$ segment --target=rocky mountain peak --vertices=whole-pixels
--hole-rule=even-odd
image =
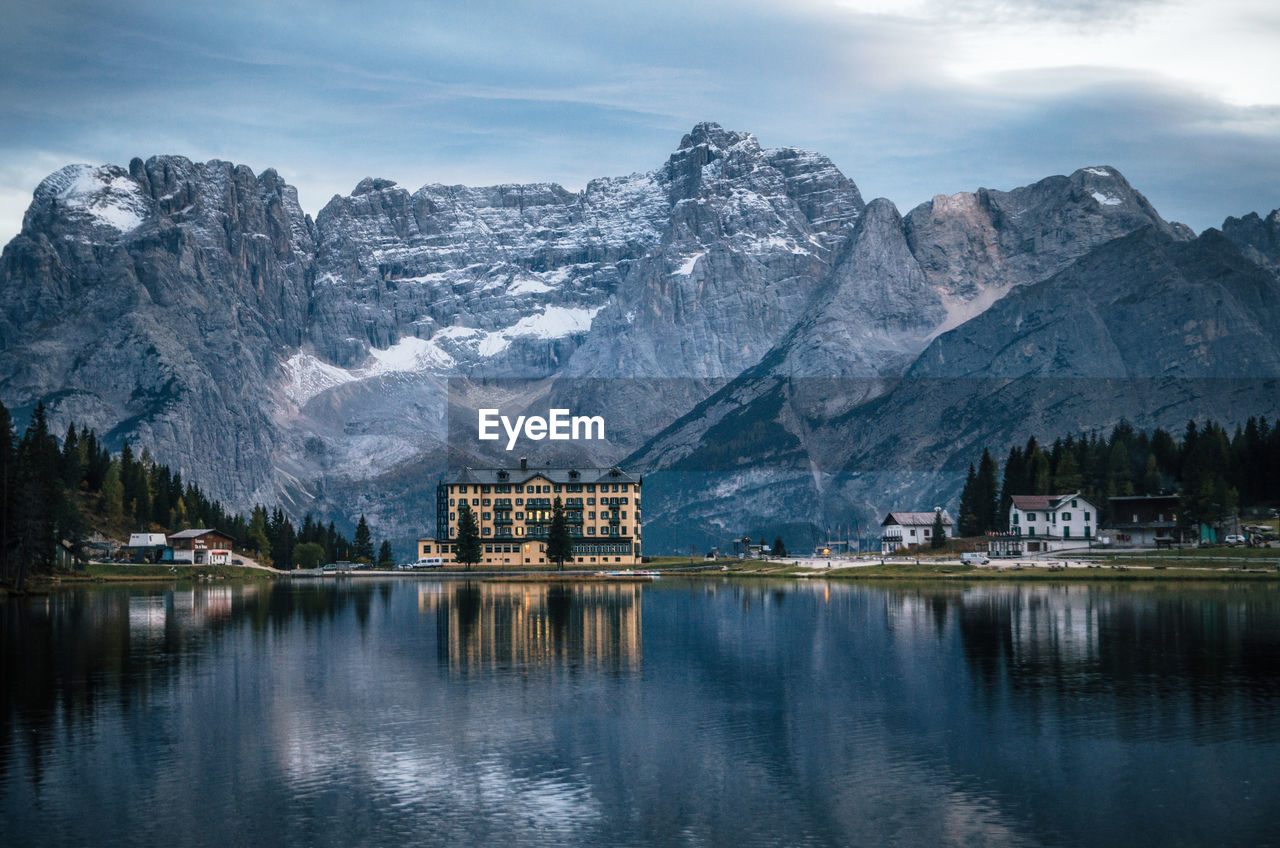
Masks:
[[[94,240],[118,238],[138,228],[150,215],[150,199],[128,170],[114,165],[97,166],[78,164],[64,167],[43,180],[36,189],[23,229],[39,229],[46,225],[81,226]]]
[[[1280,208],[1273,211],[1264,219],[1256,213],[1250,213],[1240,218],[1230,217],[1225,220],[1221,232],[1229,239],[1252,261],[1276,271],[1280,272]]]
[[[720,124],[713,122],[700,122],[694,126],[692,130],[682,138],[677,151],[705,145],[709,148],[718,151],[727,150],[741,142],[755,139],[751,133],[726,130]]]
[[[372,192],[376,192],[395,187],[397,185],[396,181],[382,178],[367,177],[359,182],[352,192],[352,196],[358,196]]]

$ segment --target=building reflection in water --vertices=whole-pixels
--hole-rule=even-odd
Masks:
[[[233,607],[233,588],[228,586],[195,586],[188,588],[177,588],[158,594],[144,594],[128,597],[128,615],[130,638],[135,644],[164,638],[166,631],[171,632],[175,629],[199,629],[219,621],[231,619]],[[254,586],[235,587],[243,602],[249,602],[258,594],[258,588]]]
[[[513,667],[551,667],[611,671],[639,671],[642,658],[642,587],[637,584],[611,583],[466,583],[458,585],[424,585],[419,588],[419,609],[436,615],[437,642],[441,660],[454,673]]]

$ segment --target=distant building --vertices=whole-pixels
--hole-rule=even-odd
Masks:
[[[992,556],[1015,556],[1061,550],[1089,545],[1095,536],[1098,514],[1096,506],[1077,493],[1055,495],[1014,495],[1009,509],[1009,532],[989,536],[988,551]]]
[[[954,523],[947,511],[939,508],[929,512],[910,512],[896,511],[890,512],[882,522],[881,545],[882,554],[889,555],[908,546],[932,542],[933,530],[937,513],[941,512],[944,529],[949,536]]]
[[[1109,499],[1111,518],[1110,539],[1114,544],[1128,546],[1159,547],[1169,547],[1184,540],[1183,530],[1178,526],[1178,513],[1181,499],[1176,495],[1115,496]]]
[[[220,531],[208,529],[189,529],[172,534],[168,537],[169,543],[173,550],[173,558],[175,562],[186,562],[199,565],[231,565],[232,555],[233,539]]]
[[[481,556],[478,564],[498,567],[549,564],[545,551],[555,498],[561,498],[573,548],[572,565],[633,565],[641,562],[641,479],[620,469],[532,468],[522,458],[519,469],[466,469],[440,481],[437,488],[437,514],[435,536],[418,540],[418,559],[441,557],[447,564],[455,561],[459,508],[463,500],[469,504],[480,532]]]
[[[129,562],[138,563],[152,563],[169,562],[173,560],[173,551],[167,541],[164,533],[131,533],[128,543],[124,547],[125,554]]]

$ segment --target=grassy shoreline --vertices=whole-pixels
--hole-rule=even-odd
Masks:
[[[1168,556],[1122,556],[1099,558],[1086,566],[1032,565],[981,567],[949,561],[924,559],[917,563],[893,563],[816,569],[785,563],[732,560],[712,564],[696,562],[692,568],[687,558],[671,557],[655,558],[642,567],[662,571],[665,577],[829,580],[841,582],[884,582],[907,581],[984,583],[1067,582],[1276,582],[1280,583],[1280,568],[1267,557],[1242,558],[1229,565],[1214,557]],[[59,585],[101,583],[222,581],[237,582],[261,582],[274,580],[286,575],[262,569],[240,566],[146,565],[94,563],[79,571],[29,577],[27,593],[42,594]],[[501,573],[441,572],[394,576],[468,578],[497,582],[652,582],[647,576],[605,576],[583,573],[565,573],[539,568]],[[0,586],[0,599],[16,595]],[[368,575],[385,579],[387,575]]]
[[[919,564],[888,564],[815,570],[787,565],[757,564],[750,566],[731,566],[728,571],[713,572],[714,575],[750,578],[787,578],[875,582],[886,581],[998,582],[1110,582],[1117,581],[1280,582],[1280,571],[1275,568],[1240,568],[1174,567],[1162,566],[1144,567],[1104,564],[1089,567],[1033,566],[1008,567],[1004,569],[947,563],[923,563]]]
[[[150,564],[90,563],[83,570],[43,575],[31,579],[43,582],[78,583],[109,582],[152,582],[206,580],[261,581],[276,579],[279,575],[268,570],[244,566],[165,564]]]

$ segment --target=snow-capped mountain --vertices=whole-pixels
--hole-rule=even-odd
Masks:
[[[435,479],[448,461],[492,462],[503,457],[450,434],[496,397],[519,408],[544,409],[550,401],[611,411],[608,442],[574,449],[540,443],[532,458],[629,463],[644,472],[675,470],[652,480],[668,494],[651,502],[652,545],[692,521],[705,535],[753,529],[775,509],[789,523],[888,506],[900,486],[830,484],[823,474],[848,471],[857,445],[901,446],[903,437],[886,424],[847,429],[905,392],[903,378],[947,356],[979,326],[1015,339],[1027,335],[1027,304],[1061,289],[1049,285],[1114,240],[1149,232],[1137,251],[1150,256],[1198,241],[1181,225],[1166,223],[1114,168],[1096,165],[1008,192],[983,190],[935,199],[902,216],[889,200],[864,203],[855,185],[819,153],[761,147],[753,135],[699,123],[655,171],[592,181],[579,193],[551,184],[470,187],[430,185],[411,192],[386,179],[365,179],[346,197],[334,197],[312,221],[275,171],[165,156],[118,167],[68,166],[39,185],[22,229],[0,259],[0,399],[21,412],[44,400],[56,422],[83,421],[118,442],[130,437],[234,505],[277,501],[343,520],[364,511],[388,534],[407,537],[431,527]],[[1274,282],[1277,255],[1274,215],[1229,220],[1222,243]],[[1015,292],[1025,318],[993,329],[979,320],[1007,309]],[[1104,264],[1089,281],[1113,280],[1119,298],[1136,277],[1115,277]],[[783,466],[812,484],[780,486],[773,472]]]

